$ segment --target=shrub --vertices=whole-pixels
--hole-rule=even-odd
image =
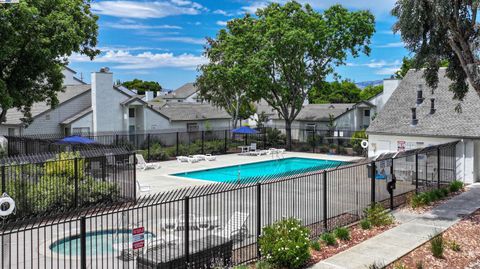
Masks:
[[[325,232],[327,233],[323,233],[320,238],[326,245],[331,246],[335,245],[336,243],[336,239],[334,234],[333,233]]]
[[[445,198],[446,197],[449,195],[449,190],[446,188],[441,188],[440,190]]]
[[[372,224],[371,223],[368,219],[364,219],[360,221],[360,225],[362,229],[367,230],[371,229]]]
[[[362,154],[364,151],[364,150],[361,146],[362,139],[363,140],[368,138],[366,134],[365,130],[362,130],[354,132],[351,138],[350,143],[351,144],[354,151],[358,154]]]
[[[464,186],[463,182],[456,180],[452,182],[451,182],[449,186],[449,191],[452,192],[457,192],[461,190]]]
[[[259,261],[255,264],[256,269],[273,269],[273,266],[269,263],[267,261],[261,260]]]
[[[321,247],[321,245],[319,241],[318,240],[314,240],[312,241],[311,242],[311,248],[316,251],[320,251]]]
[[[339,239],[345,241],[351,240],[350,239],[350,233],[348,229],[344,227],[340,227],[334,230],[334,232],[335,236]]]
[[[383,226],[392,224],[394,221],[393,216],[384,208],[382,204],[378,203],[375,203],[365,210],[366,218],[373,226]]]
[[[430,242],[431,246],[431,250],[432,254],[435,258],[441,258],[443,257],[444,247],[444,242],[443,237],[440,233],[440,235],[433,237]]]
[[[54,158],[46,162],[44,165],[46,175],[53,176],[65,176],[73,180],[75,177],[75,160],[77,157],[77,168],[78,178],[81,179],[84,177],[84,172],[85,160],[81,156],[79,152],[62,152],[58,154]]]
[[[450,244],[450,249],[456,252],[457,252],[461,251],[461,247],[460,246],[456,241],[452,241]]]
[[[263,229],[263,233],[259,240],[260,252],[267,262],[277,267],[298,268],[304,265],[310,258],[310,249],[309,230],[301,225],[299,220],[293,218],[289,218],[277,222],[270,226],[268,226]]]

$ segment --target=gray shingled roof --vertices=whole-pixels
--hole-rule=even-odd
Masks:
[[[184,99],[190,96],[196,92],[197,92],[197,88],[194,85],[194,83],[186,83],[179,88],[174,91],[173,91],[162,97],[160,98],[169,99]]]
[[[57,95],[59,101],[59,105],[70,100],[71,99],[79,95],[87,92],[91,90],[91,85],[86,84],[82,85],[69,85],[65,86],[64,92],[59,92]],[[8,110],[6,115],[7,121],[3,124],[11,125],[22,124],[21,119],[25,117],[22,112],[14,108]],[[31,109],[32,117],[35,117],[51,109],[51,106],[44,102],[40,102],[34,104]]]
[[[462,113],[455,112],[455,108],[459,101],[452,99],[453,93],[448,88],[451,82],[445,75],[445,69],[440,69],[439,74],[439,82],[438,87],[432,95],[432,89],[427,87],[423,75],[423,71],[418,71],[410,70],[385,105],[383,109],[378,115],[367,130],[368,133],[373,134],[407,135],[449,137],[480,137],[480,99],[476,92],[471,87],[462,103],[461,101]],[[417,107],[417,115],[418,123],[415,127],[411,125],[411,108],[416,106],[416,95],[420,84],[424,85],[423,88],[423,96],[425,99],[422,104]],[[435,106],[436,110],[434,114],[430,115],[430,99],[435,97]]]
[[[69,118],[66,119],[59,124],[63,125],[67,125],[71,124],[87,115],[93,111],[92,107],[89,107],[85,109]]]
[[[304,106],[298,115],[296,119],[298,121],[329,121],[329,115],[332,114],[335,118],[347,111],[347,109],[351,109],[355,104],[346,103],[341,103],[339,104],[309,104]],[[266,104],[262,102],[256,105],[257,113],[265,112],[266,114],[271,116],[274,119],[281,119],[278,115],[277,111],[272,109],[271,107]]]
[[[231,117],[225,110],[218,108],[214,107],[210,104],[190,103],[168,103],[161,107],[153,107],[158,111],[173,121],[186,121],[197,120],[220,119],[230,119]]]

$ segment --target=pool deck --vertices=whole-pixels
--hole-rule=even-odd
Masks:
[[[189,172],[199,170],[215,168],[272,160],[274,159],[271,155],[255,156],[248,156],[236,154],[227,154],[225,155],[217,155],[215,161],[202,161],[195,163],[181,163],[175,160],[173,161],[166,161],[160,162],[161,168],[157,170],[151,169],[144,171],[138,169],[137,179],[142,186],[148,186],[151,188],[151,192],[147,193],[137,193],[138,196],[157,193],[181,188],[204,185],[211,184],[217,182],[202,180],[192,179],[170,175],[183,172]],[[296,157],[301,157],[305,158],[329,160],[341,161],[345,161],[349,162],[361,160],[363,157],[357,157],[337,155],[332,155],[312,153],[292,152],[286,152],[283,158]]]

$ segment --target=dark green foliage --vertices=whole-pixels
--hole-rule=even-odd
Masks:
[[[350,240],[350,233],[348,229],[348,228],[343,227],[339,227],[334,230],[334,233],[337,238],[341,240],[346,241]]]
[[[279,130],[275,128],[268,128],[266,129],[267,139],[266,137],[268,147],[278,147],[278,145],[285,145],[286,141],[286,138],[284,134]]]
[[[371,229],[372,225],[370,221],[367,219],[363,219],[360,221],[360,225],[362,229],[367,230]]]
[[[261,237],[259,239],[260,251],[266,262],[281,268],[301,268],[310,258],[310,249],[309,230],[301,225],[300,221],[293,218],[289,218],[277,222],[270,226],[263,228]]]
[[[151,91],[156,92],[161,90],[162,88],[158,82],[154,81],[145,81],[138,79],[134,79],[131,81],[126,81],[122,83],[122,85],[131,90],[137,90],[138,95],[139,94],[143,94],[147,91]]]
[[[383,91],[383,85],[379,85],[375,86],[367,86],[360,92],[359,96],[360,100],[362,100],[366,101],[377,95]]]
[[[356,103],[361,100],[360,95],[362,91],[353,82],[348,80],[342,81],[326,82],[322,81],[311,89],[308,93],[308,98],[310,103],[320,104],[331,103]]]
[[[320,238],[326,245],[331,246],[335,245],[337,243],[336,240],[334,233],[326,232],[322,234]]]
[[[452,182],[451,182],[449,186],[449,191],[452,192],[457,192],[464,188],[462,187],[464,186],[463,182],[456,180]]]
[[[450,244],[450,249],[456,252],[457,252],[461,251],[461,247],[460,246],[456,241],[452,241]]]
[[[266,261],[262,260],[258,261],[255,265],[255,268],[258,269],[272,269],[275,267],[271,265],[271,264]]]
[[[432,238],[430,242],[431,249],[432,255],[436,258],[443,258],[444,248],[444,240],[442,234],[441,234]]]
[[[392,224],[394,221],[393,216],[384,208],[382,204],[378,203],[376,203],[371,206],[365,210],[366,218],[373,226],[383,226]]]
[[[412,208],[416,208],[425,206],[442,199],[448,196],[449,192],[450,191],[446,188],[439,188],[441,189],[437,189],[417,194],[415,194],[409,198],[408,202],[409,204]]]
[[[350,140],[350,144],[351,144],[354,151],[358,154],[362,154],[364,151],[364,150],[361,146],[361,142],[368,139],[368,137],[365,130],[361,130],[359,131],[355,131],[352,136]]]
[[[6,120],[7,109],[16,108],[25,115],[24,122],[28,124],[31,120],[31,107],[34,103],[45,101],[53,106],[58,105],[57,93],[63,89],[63,81],[62,68],[68,64],[67,58],[74,53],[84,54],[91,59],[101,51],[96,50],[98,29],[97,22],[98,17],[91,12],[90,1],[74,0],[60,0],[38,1],[26,0],[16,4],[0,4],[0,105],[1,109],[0,118],[0,123]]]
[[[317,240],[313,240],[311,243],[311,248],[316,251],[320,251],[321,249],[321,245],[319,241]]]

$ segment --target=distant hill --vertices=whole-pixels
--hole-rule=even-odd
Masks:
[[[383,82],[383,80],[376,80],[372,81],[367,81],[355,83],[358,88],[362,89],[368,86],[374,86],[381,85]]]

